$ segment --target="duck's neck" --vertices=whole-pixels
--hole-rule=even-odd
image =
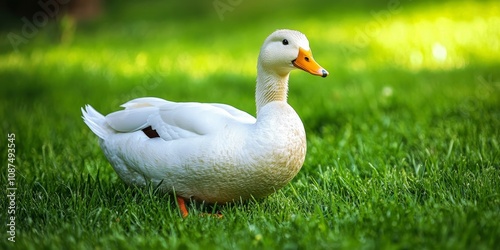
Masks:
[[[259,64],[257,67],[257,73],[256,100],[257,115],[259,114],[259,110],[264,106],[269,103],[275,101],[287,101],[288,85],[289,73],[282,75],[277,74],[273,72],[267,71]]]

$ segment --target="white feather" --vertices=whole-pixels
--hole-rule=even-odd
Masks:
[[[81,109],[83,115],[82,117],[84,121],[91,130],[100,138],[104,140],[106,140],[108,135],[114,133],[114,132],[108,125],[105,120],[105,117],[97,111],[90,105],[86,105],[84,110],[84,108]]]

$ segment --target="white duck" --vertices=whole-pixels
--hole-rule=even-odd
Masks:
[[[182,215],[187,216],[184,199],[190,199],[213,203],[223,203],[266,196],[285,186],[300,170],[304,161],[306,152],[306,139],[303,124],[293,108],[287,102],[289,71],[298,68],[318,76],[326,77],[329,73],[315,62],[312,56],[307,38],[301,32],[290,30],[276,30],[265,40],[258,59],[256,96],[257,118],[235,108],[224,104],[178,103],[151,97],[134,99],[122,105],[126,109],[103,116],[89,105],[82,109],[83,120],[100,139],[100,145],[112,166],[123,181],[132,185],[144,186],[149,182],[167,192],[175,192]]]

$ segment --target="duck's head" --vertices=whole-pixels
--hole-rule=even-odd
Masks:
[[[277,30],[267,37],[261,49],[259,57],[259,64],[264,69],[273,71],[279,75],[287,75],[292,70],[297,68],[318,76],[326,77],[329,73],[314,60],[309,46],[309,42],[304,34],[300,32],[292,30]]]

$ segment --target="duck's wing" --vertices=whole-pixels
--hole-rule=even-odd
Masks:
[[[117,111],[106,116],[107,123],[115,130],[121,132],[132,132],[149,127],[156,131],[160,138],[167,140],[173,140],[210,134],[222,130],[229,124],[239,123],[242,124],[251,124],[255,123],[255,118],[247,113],[225,104],[211,104],[188,102],[190,103],[182,103],[172,102],[156,98],[143,98],[135,99],[124,104],[125,110]]]
[[[138,98],[130,101],[120,106],[125,108],[124,110],[118,111],[108,114],[105,118],[106,122],[110,127],[119,132],[125,133],[132,132],[143,129],[149,126],[148,121],[151,115],[157,113],[160,106],[171,103],[171,102],[159,98],[148,97],[144,98]]]

